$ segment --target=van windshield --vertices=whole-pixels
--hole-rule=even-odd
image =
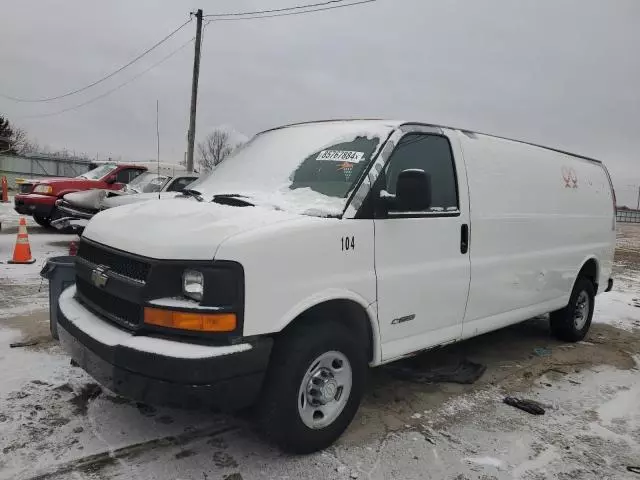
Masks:
[[[201,193],[205,200],[212,200],[216,195],[244,197],[252,204],[268,206],[295,213],[319,216],[340,216],[344,210],[348,198],[372,159],[393,128],[379,123],[357,122],[329,122],[286,127],[259,134],[232,154],[207,175],[191,185],[189,190]]]

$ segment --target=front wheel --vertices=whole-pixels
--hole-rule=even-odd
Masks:
[[[314,452],[330,446],[344,431],[353,419],[361,401],[367,372],[367,363],[363,339],[357,338],[350,330],[340,323],[330,321],[306,323],[296,327],[277,340],[261,398],[258,403],[262,426],[266,434],[286,451],[302,454]]]
[[[581,341],[586,335],[590,327],[594,311],[595,291],[595,287],[592,281],[585,277],[579,277],[576,281],[568,305],[563,309],[556,311],[551,314],[550,321],[551,330],[556,337],[561,340],[571,342]]]

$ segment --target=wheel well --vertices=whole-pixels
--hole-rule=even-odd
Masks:
[[[284,333],[290,330],[297,325],[308,322],[319,322],[326,318],[336,319],[348,327],[356,337],[361,339],[365,342],[367,357],[369,361],[373,361],[374,347],[374,343],[373,333],[368,313],[361,305],[351,300],[339,299],[324,302],[314,306],[297,317],[281,332]]]
[[[596,287],[597,290],[598,284],[598,265],[595,259],[591,258],[583,265],[577,277],[584,277],[590,279]]]

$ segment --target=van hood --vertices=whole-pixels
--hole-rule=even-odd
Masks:
[[[172,199],[136,203],[106,210],[94,216],[84,231],[83,237],[104,245],[138,255],[158,259],[191,260],[213,260],[220,243],[236,234],[260,228],[271,224],[299,219],[300,215],[275,210],[257,206],[237,207],[197,201],[193,198],[176,198]]]

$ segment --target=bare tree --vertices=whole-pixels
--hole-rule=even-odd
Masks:
[[[31,140],[28,136],[25,130],[21,128],[15,128],[13,132],[12,143],[12,149],[19,155],[23,155],[32,153],[36,153],[39,149],[37,142]]]
[[[223,130],[217,129],[207,135],[204,141],[197,144],[198,156],[198,162],[202,169],[206,171],[210,171],[232,153],[238,145],[232,145],[229,133]]]
[[[13,141],[14,131],[8,119],[7,119],[0,115],[0,152],[5,153],[13,152],[13,146],[12,148]]]
[[[9,120],[1,116],[0,117],[0,152],[22,155],[36,152],[39,148],[37,142],[30,140],[25,130],[10,124]]]

